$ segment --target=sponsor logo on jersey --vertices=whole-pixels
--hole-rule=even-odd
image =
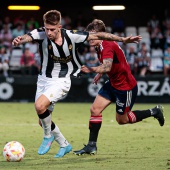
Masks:
[[[58,56],[51,55],[51,57],[54,61],[56,63],[66,63],[70,62],[73,58],[72,55],[66,56],[68,57],[64,57],[60,58],[62,57],[56,57]]]

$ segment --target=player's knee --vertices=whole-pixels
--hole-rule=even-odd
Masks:
[[[91,115],[96,116],[100,115],[100,111],[96,108],[92,106],[90,109]]]
[[[129,123],[129,121],[127,117],[118,117],[117,115],[116,120],[119,125],[123,125]]]
[[[45,112],[44,111],[47,109],[44,107],[45,106],[37,102],[35,103],[35,107],[37,114],[41,114]]]

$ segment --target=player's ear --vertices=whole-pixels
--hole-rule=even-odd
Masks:
[[[62,25],[59,25],[59,28],[62,28]]]

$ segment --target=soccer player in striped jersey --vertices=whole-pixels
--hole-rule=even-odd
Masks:
[[[126,60],[126,58],[123,51],[117,42],[112,41],[94,40],[89,41],[90,46],[95,46],[101,66],[93,67],[88,68],[88,67],[84,65],[81,70],[86,73],[90,73],[93,72],[97,73],[93,80],[96,85],[100,79],[103,73],[107,73],[108,79],[103,86],[99,91],[90,109],[91,114],[89,122],[89,129],[90,131],[88,144],[80,150],[74,151],[72,152],[77,155],[90,154],[97,154],[97,144],[98,134],[102,124],[102,113],[104,109],[116,100],[116,119],[118,123],[122,125],[130,123],[131,124],[139,122],[151,116],[157,119],[161,127],[164,125],[163,106],[159,105],[151,109],[145,110],[137,110],[133,111],[131,110],[135,102],[136,97],[138,89],[137,82],[134,77],[131,73],[130,67]],[[87,27],[87,31],[94,32],[105,31],[105,25],[102,20],[94,19]]]
[[[25,35],[19,36],[14,39],[12,43],[15,46],[28,42],[34,41],[39,44],[39,51],[41,58],[41,67],[37,82],[37,88],[35,98],[35,108],[44,132],[44,137],[41,145],[38,150],[38,154],[41,155],[46,154],[49,150],[54,139],[60,146],[58,153],[53,157],[59,158],[70,152],[72,148],[71,144],[67,141],[60,131],[58,127],[52,120],[52,112],[54,108],[55,103],[61,99],[66,96],[70,89],[71,83],[70,77],[72,76],[79,77],[81,73],[81,67],[82,65],[78,56],[77,50],[79,46],[87,40],[94,39],[99,40],[120,41],[126,43],[138,43],[143,37],[139,36],[119,37],[115,35],[108,33],[103,32],[95,33],[91,33],[84,31],[71,30],[63,29],[61,25],[61,13],[56,10],[51,10],[46,12],[43,16],[44,26],[41,28],[35,29]]]

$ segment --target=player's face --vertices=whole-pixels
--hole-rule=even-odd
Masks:
[[[101,42],[101,40],[90,40],[88,41],[90,46],[99,46]]]
[[[60,32],[61,27],[62,26],[58,24],[56,25],[52,25],[44,23],[45,31],[47,36],[50,40],[54,40],[57,39],[58,36]]]
[[[101,40],[90,40],[88,41],[90,46],[99,46],[101,42]],[[93,31],[89,31],[95,33],[97,31],[91,30]]]

